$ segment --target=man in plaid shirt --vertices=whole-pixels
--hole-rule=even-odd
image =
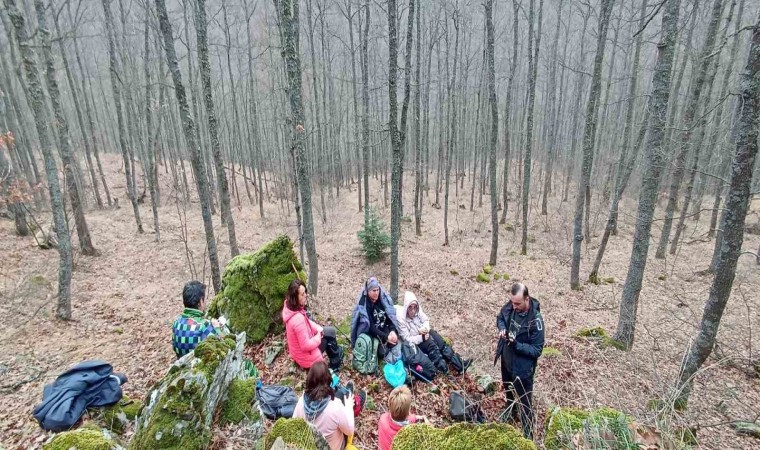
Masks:
[[[198,281],[190,281],[184,286],[183,293],[184,312],[173,322],[173,335],[172,342],[174,351],[179,358],[194,350],[196,346],[210,335],[222,336],[226,333],[216,319],[209,320],[204,317],[206,285]]]

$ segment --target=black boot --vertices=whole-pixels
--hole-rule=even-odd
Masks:
[[[442,351],[443,355],[452,365],[457,372],[461,374],[465,373],[473,361],[469,359],[464,359],[458,354],[454,352],[450,346],[446,346]]]
[[[343,356],[343,349],[337,342],[335,332],[333,327],[325,327],[323,339],[325,343],[325,352],[327,353],[329,360],[329,367],[333,370],[339,370],[342,364]]]

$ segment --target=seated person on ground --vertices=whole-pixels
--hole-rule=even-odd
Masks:
[[[351,329],[351,337],[352,347],[356,343],[359,335],[366,334],[375,339],[379,340],[378,353],[380,357],[384,357],[387,352],[398,343],[398,325],[395,311],[392,300],[388,294],[380,285],[376,277],[371,277],[366,282],[358,297],[352,314]]]
[[[198,281],[190,281],[183,288],[183,303],[185,308],[182,314],[173,322],[173,335],[172,342],[174,351],[179,358],[194,350],[197,345],[211,335],[221,336],[225,334],[224,326],[216,319],[205,319],[205,300],[206,286]]]
[[[395,436],[403,426],[419,422],[427,423],[425,416],[418,416],[410,413],[412,398],[411,392],[405,384],[392,390],[388,399],[389,411],[382,414],[378,423],[378,446],[380,450],[390,450]]]
[[[322,353],[326,352],[330,361],[330,369],[337,370],[341,367],[343,353],[336,339],[337,330],[333,327],[322,327],[311,319],[306,311],[308,291],[303,281],[296,279],[291,282],[288,289],[282,312],[282,318],[286,328],[286,333],[288,352],[291,358],[302,368],[309,369],[315,363],[323,360]]]
[[[327,365],[324,361],[317,361],[309,369],[303,394],[299,399],[293,414],[293,418],[301,418],[314,425],[325,438],[331,450],[340,450],[344,448],[348,437],[353,435],[355,428],[355,417],[361,411],[366,395],[363,391],[357,392],[358,398],[353,395],[353,383],[349,382],[346,388],[338,388],[339,391],[343,391],[343,399],[336,398],[336,393],[331,386],[333,378]]]
[[[431,329],[428,316],[423,312],[419,301],[413,292],[406,291],[404,295],[404,306],[396,306],[400,335],[403,340],[418,347],[421,351],[425,353],[440,373],[448,373],[448,363],[451,363],[455,370],[460,373],[465,372],[472,360],[463,359],[452,349],[436,331]]]

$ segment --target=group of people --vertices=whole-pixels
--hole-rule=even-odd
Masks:
[[[308,289],[303,281],[296,279],[289,285],[282,311],[289,357],[300,367],[308,371],[303,395],[299,398],[293,416],[302,418],[316,427],[325,438],[332,450],[344,449],[351,441],[354,431],[355,419],[363,409],[367,393],[361,390],[356,391],[351,380],[342,387],[337,373],[341,368],[345,350],[337,343],[337,328],[318,324],[308,310]],[[464,373],[473,361],[460,357],[431,325],[430,318],[423,312],[419,299],[410,291],[405,292],[403,305],[394,305],[390,295],[381,287],[376,277],[370,277],[362,286],[352,313],[350,339],[352,346],[360,339],[370,339],[377,350],[377,357],[389,361],[404,348],[412,348],[436,374],[448,374],[451,367],[458,373]],[[502,383],[510,410],[519,417],[525,436],[531,438],[533,421],[532,400],[533,379],[537,362],[544,345],[544,325],[539,302],[530,296],[525,285],[516,282],[511,288],[508,300],[497,315],[498,342],[494,362],[500,361]],[[173,327],[173,346],[178,358],[191,351],[207,336],[228,333],[224,323],[204,318],[205,300],[205,285],[191,280],[183,290],[184,311],[175,321]],[[381,450],[389,450],[394,437],[404,425],[428,420],[424,417],[411,414],[412,394],[404,384],[393,389],[388,400],[389,411],[383,414],[378,422],[378,444]]]

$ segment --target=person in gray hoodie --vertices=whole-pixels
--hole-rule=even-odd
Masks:
[[[414,293],[406,291],[404,295],[404,306],[396,305],[396,314],[398,322],[400,336],[404,341],[415,345],[426,354],[441,373],[448,373],[448,363],[452,365],[457,372],[461,373],[465,372],[471,363],[471,360],[461,358],[445,341],[436,330],[431,329],[429,317],[423,311],[419,301]]]

